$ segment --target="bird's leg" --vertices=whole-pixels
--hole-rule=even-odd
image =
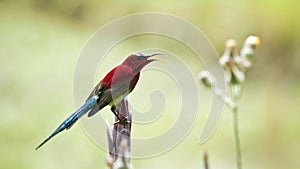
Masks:
[[[111,110],[117,118],[119,122],[121,119],[119,117],[119,116],[116,110],[116,106],[114,105],[112,105],[111,108]]]
[[[117,121],[113,124],[120,124],[124,125],[130,123],[130,121],[128,121],[128,117],[122,118],[122,120],[119,116],[119,113],[117,113],[116,107],[114,104],[112,107],[111,105],[111,110],[117,118]]]

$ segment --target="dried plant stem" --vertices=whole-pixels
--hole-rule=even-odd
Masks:
[[[109,153],[107,160],[107,164],[110,169],[128,169],[132,168],[130,162],[130,158],[131,158],[130,154],[131,138],[131,133],[130,135],[131,130],[132,112],[131,112],[129,103],[128,98],[125,98],[117,107],[117,114],[120,119],[122,119],[126,118],[127,122],[124,124],[120,122],[117,122],[119,118],[115,117],[115,120],[112,129],[111,129],[107,120],[106,125],[106,129],[108,145]]]
[[[205,169],[209,169],[208,155],[208,153],[206,150],[203,154],[204,167]]]

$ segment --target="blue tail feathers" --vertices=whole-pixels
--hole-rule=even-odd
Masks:
[[[87,100],[85,104],[83,105],[76,111],[64,121],[62,123],[53,133],[44,140],[41,144],[36,147],[36,150],[40,148],[42,146],[53,137],[63,130],[68,129],[81,117],[88,112],[91,108],[97,104],[97,101],[99,97],[96,95]]]

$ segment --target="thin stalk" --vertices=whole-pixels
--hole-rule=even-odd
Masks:
[[[230,108],[233,114],[233,122],[234,138],[236,154],[237,164],[237,169],[242,169],[242,158],[240,142],[239,134],[238,115],[238,101],[240,97],[241,93],[241,86],[239,85],[232,85],[231,87],[230,85],[230,90],[232,98],[232,99],[224,94],[222,91],[217,88],[212,88],[212,92],[216,95],[222,100],[224,101],[226,105]]]
[[[234,134],[235,148],[236,152],[237,166],[238,169],[242,169],[242,158],[240,142],[239,134],[238,117],[238,109],[236,108],[234,109],[232,109],[233,117],[233,124]]]
[[[209,169],[208,157],[208,153],[206,150],[203,155],[204,164],[204,168],[207,169]]]
[[[236,155],[237,165],[237,169],[242,169],[242,158],[240,142],[239,131],[238,111],[238,106],[235,107],[231,109],[233,114],[233,123],[234,137],[235,145]],[[241,93],[241,86],[239,85],[232,85],[230,86],[230,90],[232,98],[232,99],[235,105],[238,105],[238,101],[240,97]]]
[[[231,109],[235,109],[236,107],[235,103],[233,101],[230,97],[226,96],[222,90],[216,87],[212,87],[214,88],[211,88],[211,90],[217,97],[223,101],[224,101],[224,102],[226,105],[227,106]]]

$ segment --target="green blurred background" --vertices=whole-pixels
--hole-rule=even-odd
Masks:
[[[256,52],[257,61],[253,69],[249,72],[241,102],[240,128],[243,156],[244,168],[269,169],[279,169],[283,168],[298,169],[300,165],[299,157],[300,153],[299,139],[300,119],[299,111],[300,95],[299,79],[300,73],[299,61],[300,27],[299,17],[300,1],[267,0],[261,1],[256,0],[238,1],[231,0],[225,1],[214,0],[160,1],[123,1],[93,0],[89,1],[31,0],[24,1],[18,0],[0,0],[0,111],[1,115],[0,122],[0,151],[0,168],[25,169],[50,168],[104,168],[106,152],[96,147],[86,136],[78,125],[56,138],[39,151],[34,150],[35,146],[48,134],[70,113],[74,110],[72,87],[74,71],[78,57],[83,46],[90,36],[102,26],[113,20],[126,15],[138,12],[164,12],[182,17],[195,25],[204,32],[216,47],[217,51],[222,54],[225,41],[230,38],[236,39],[240,47],[245,38],[251,33],[260,36],[262,43]],[[154,158],[133,160],[134,168],[202,168],[202,154],[204,149],[209,151],[211,167],[215,169],[235,168],[235,158],[232,134],[231,113],[226,109],[218,129],[210,140],[202,146],[197,143],[210,105],[208,100],[206,105],[201,108],[202,113],[192,131],[183,142],[170,151]],[[205,89],[198,87],[204,96],[210,99],[212,94]],[[193,65],[195,72],[204,68],[200,65]],[[133,126],[134,130],[133,134],[141,132]]]

